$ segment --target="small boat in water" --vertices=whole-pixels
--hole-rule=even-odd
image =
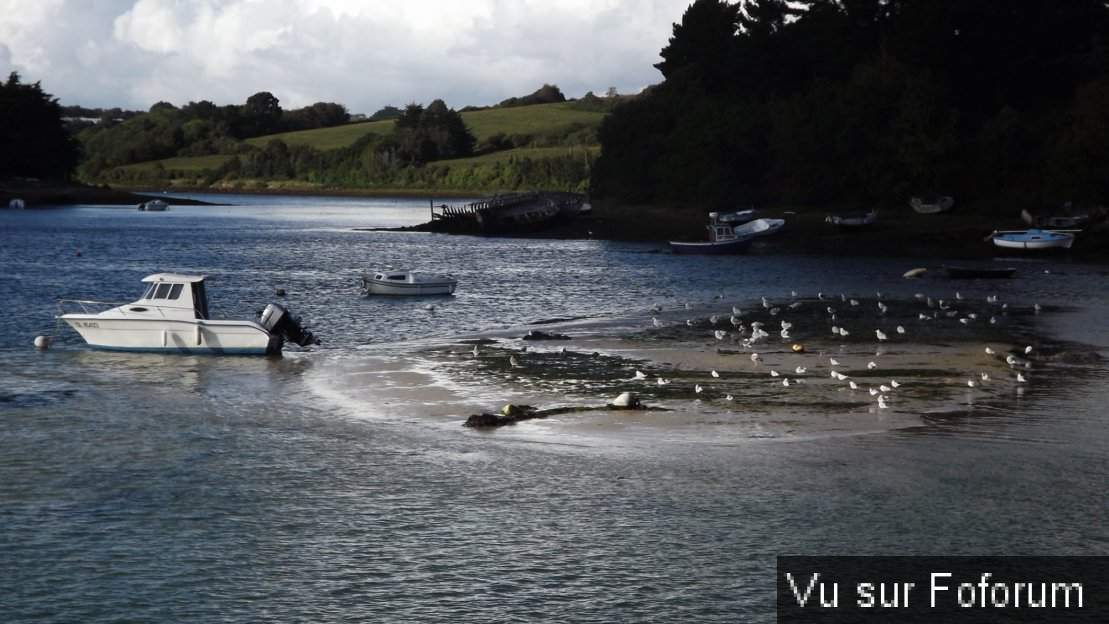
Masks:
[[[842,229],[859,229],[868,227],[875,222],[877,215],[877,210],[872,210],[868,212],[858,211],[828,216],[825,221]]]
[[[669,242],[672,253],[677,254],[727,255],[740,255],[748,252],[756,235],[749,233],[737,234],[733,225],[720,221],[720,213],[713,212],[709,213],[710,223],[707,227],[709,232],[709,240],[705,242],[687,242],[673,241]]]
[[[141,203],[137,206],[139,211],[167,211],[169,206],[168,203],[161,199],[155,199]]]
[[[752,208],[745,209],[723,213],[718,213],[717,220],[723,224],[738,225],[748,223],[755,217],[757,210]]]
[[[980,267],[960,266],[944,265],[948,277],[955,279],[987,279],[1010,278],[1016,273],[1016,268],[1010,267]]]
[[[24,200],[21,198],[14,198],[9,201],[8,208],[15,210],[20,210],[25,209],[26,205]]]
[[[457,280],[449,275],[423,273],[405,270],[397,270],[390,269],[383,271],[375,272],[371,277],[362,277],[361,284],[363,295],[448,295],[455,292],[457,285]]]
[[[1105,206],[1099,205],[1076,205],[1071,202],[1065,202],[1061,208],[1055,210],[1039,209],[1022,209],[1021,217],[1024,222],[1031,226],[1041,228],[1081,228],[1102,220],[1107,216],[1107,210]]]
[[[935,214],[948,211],[954,206],[954,199],[949,196],[917,196],[910,199],[910,204],[914,211],[920,214]]]
[[[1074,231],[1052,230],[1044,230],[1033,228],[1028,230],[1012,231],[993,231],[985,240],[992,240],[997,247],[1009,249],[1036,250],[1069,249],[1073,244],[1075,237]]]
[[[304,346],[319,344],[318,340],[280,305],[270,303],[261,314],[258,321],[214,319],[209,315],[208,298],[205,286],[208,277],[159,272],[141,280],[149,285],[142,297],[133,303],[122,305],[92,301],[63,300],[59,302],[63,312],[57,319],[73,327],[92,348],[119,351],[139,351],[202,354],[237,354],[264,355],[279,354],[286,340]],[[64,313],[67,306],[80,306],[81,312]],[[115,306],[99,312],[90,310],[105,306]]]
[[[767,236],[778,232],[785,224],[785,219],[765,218],[760,218],[734,227],[733,232],[738,235],[752,234],[756,236]]]

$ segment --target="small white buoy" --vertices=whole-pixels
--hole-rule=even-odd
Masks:
[[[38,349],[43,350],[48,348],[52,343],[52,338],[45,336],[39,335],[34,340],[34,346]]]

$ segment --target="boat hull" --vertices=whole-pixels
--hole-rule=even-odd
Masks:
[[[949,278],[956,279],[999,279],[1012,277],[1016,273],[1016,268],[1008,267],[1003,268],[983,267],[944,266]]]
[[[717,242],[682,242],[670,241],[671,253],[685,255],[743,255],[748,253],[753,241],[753,237]]]
[[[384,283],[368,280],[364,284],[364,294],[371,295],[414,296],[437,295],[449,295],[454,293],[458,283],[453,281],[414,283]]]
[[[237,355],[263,355],[280,353],[284,340],[251,321],[179,320],[128,318],[106,318],[98,315],[68,314],[58,317],[79,333],[89,346],[96,349],[113,351]]]
[[[1061,249],[1069,249],[1073,244],[1075,238],[1072,233],[1067,233],[1043,230],[1029,230],[1025,232],[996,233],[992,235],[993,242],[998,248],[1037,251]]]

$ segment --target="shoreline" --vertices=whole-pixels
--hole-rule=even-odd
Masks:
[[[1036,330],[1038,312],[1031,305],[1006,307],[986,301],[961,301],[955,318],[921,300],[886,301],[891,313],[879,319],[869,312],[877,301],[859,302],[866,313],[841,312],[842,321],[818,318],[826,303],[811,297],[779,302],[781,309],[800,302],[795,311],[772,314],[750,302],[742,324],[762,321],[764,329],[787,318],[798,325],[790,338],[780,338],[777,331],[752,343],[731,325],[722,304],[640,313],[621,318],[585,319],[364,348],[359,358],[346,359],[321,382],[323,393],[372,420],[412,423],[452,430],[476,414],[499,413],[506,405],[529,406],[539,410],[568,410],[561,414],[494,428],[463,429],[471,435],[504,435],[579,444],[646,443],[741,444],[869,434],[922,427],[950,419],[972,417],[980,405],[995,411],[1055,383],[1059,359],[1083,348],[1043,337]],[[634,392],[648,410],[615,410],[607,408],[621,392]],[[568,337],[563,340],[528,340],[529,327]],[[838,321],[856,328],[852,336],[837,338],[826,329]],[[882,341],[869,327],[883,328],[889,337]],[[936,313],[927,320],[918,320],[923,309]]]
[[[996,229],[1027,229],[1017,210],[999,217],[994,207],[957,207],[948,212],[932,215],[916,214],[907,204],[880,210],[877,221],[871,227],[855,231],[839,229],[825,222],[827,217],[840,211],[831,208],[793,209],[772,207],[759,209],[758,217],[786,219],[786,226],[775,235],[757,238],[751,254],[812,254],[920,258],[943,258],[985,261],[1035,258],[1039,257],[1109,265],[1109,221],[1089,225],[1077,238],[1073,249],[1029,254],[1001,250],[983,239]],[[701,207],[662,205],[625,206],[595,201],[592,213],[567,223],[540,230],[498,236],[551,239],[591,239],[631,242],[655,242],[667,253],[669,240],[703,240],[708,210]],[[136,205],[162,193],[76,185],[54,186],[45,185],[39,188],[5,190],[6,195],[24,198],[28,207],[73,204]],[[236,190],[190,191],[253,195],[265,194],[358,197],[439,197],[459,195],[424,191],[398,192],[340,191]],[[356,228],[366,230],[405,231],[433,231],[429,223],[398,228]],[[202,200],[176,197],[168,198],[170,205],[216,205]],[[174,189],[174,194],[190,193]]]

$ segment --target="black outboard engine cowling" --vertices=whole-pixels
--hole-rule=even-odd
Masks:
[[[287,340],[300,346],[316,345],[321,344],[319,340],[288,313],[286,309],[280,305],[271,303],[262,312],[259,324],[269,332],[283,337]]]

